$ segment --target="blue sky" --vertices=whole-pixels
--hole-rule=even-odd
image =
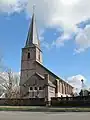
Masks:
[[[72,78],[72,80],[76,78],[75,77],[80,80],[82,78],[86,79],[87,81],[87,85],[90,84],[90,56],[90,34],[89,36],[90,30],[90,23],[89,16],[85,13],[86,18],[84,20],[80,13],[77,15],[75,19],[76,21],[70,19],[74,17],[73,16],[72,14],[71,18],[66,17],[69,15],[68,11],[65,19],[59,18],[57,17],[61,15],[64,17],[63,14],[58,15],[63,11],[54,11],[58,13],[57,15],[55,12],[54,19],[51,19],[50,14],[52,17],[52,12],[48,13],[48,15],[45,11],[41,11],[45,14],[40,14],[40,7],[35,0],[34,1],[36,5],[36,15],[38,30],[41,42],[41,47],[43,51],[43,61],[44,65],[61,77],[67,79]],[[6,65],[11,68],[14,72],[18,72],[20,71],[21,57],[21,48],[23,48],[24,47],[30,22],[31,20],[29,16],[33,15],[32,14],[32,9],[31,5],[33,4],[32,0],[31,0],[31,4],[30,3],[29,1],[28,4],[27,9],[20,6],[18,8],[17,2],[15,2],[20,0],[13,0],[13,2],[8,3],[14,7],[10,8],[7,6],[7,2],[1,2],[2,5],[5,10],[1,9],[0,18],[0,47],[1,55],[3,55],[4,63]],[[62,2],[64,4],[59,4],[61,5],[56,7],[61,7],[66,6],[65,9],[69,7],[73,7],[73,5],[75,9],[76,2],[72,0],[68,3]],[[46,6],[45,3],[41,2],[41,0],[39,1],[44,4],[41,6]],[[77,5],[80,4],[77,1]],[[68,22],[67,22],[66,18],[68,18]],[[86,0],[87,4],[89,2]],[[25,2],[25,0],[22,1],[24,1],[23,5]],[[74,9],[75,13],[77,12]],[[78,1],[82,1],[84,0],[80,0]],[[28,9],[29,7],[30,5],[30,9]],[[7,12],[9,12],[9,16],[8,14]],[[49,2],[48,5],[50,4]],[[80,18],[77,17],[79,16]],[[79,78],[78,77],[79,74]]]

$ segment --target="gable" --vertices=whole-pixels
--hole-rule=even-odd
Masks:
[[[27,86],[40,86],[44,85],[44,77],[40,75],[37,73],[34,74],[28,79],[24,85]]]

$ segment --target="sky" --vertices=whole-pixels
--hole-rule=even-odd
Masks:
[[[3,55],[4,64],[10,68],[15,72],[19,72],[20,71],[21,63],[21,48],[23,48],[25,44],[27,37],[28,30],[31,19],[33,9],[32,9],[34,4],[35,6],[35,12],[38,31],[40,42],[41,40],[41,46],[43,53],[43,64],[47,67],[57,75],[64,79],[75,86],[75,87],[80,88],[81,86],[81,79],[84,79],[86,86],[89,87],[90,83],[90,72],[89,68],[90,64],[90,15],[90,1],[88,0],[38,0],[40,1],[34,0],[0,0],[0,53],[2,57]]]

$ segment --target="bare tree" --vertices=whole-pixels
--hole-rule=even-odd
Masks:
[[[20,80],[19,73],[13,73],[11,69],[7,69],[9,68],[7,67],[3,64],[3,60],[1,55],[0,57],[0,90],[2,94],[5,94],[5,97],[10,98],[19,98],[20,96],[20,91],[19,82]]]
[[[19,80],[19,74],[14,74],[16,73],[11,72],[11,70],[9,70],[3,74],[6,75],[5,78],[4,77],[0,85],[4,90],[5,96],[7,98],[19,98],[20,97],[20,93]]]

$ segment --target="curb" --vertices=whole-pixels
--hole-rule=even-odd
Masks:
[[[28,112],[90,112],[90,108],[12,108],[6,107],[8,108],[3,107],[1,109],[0,107],[0,111],[15,111]]]

